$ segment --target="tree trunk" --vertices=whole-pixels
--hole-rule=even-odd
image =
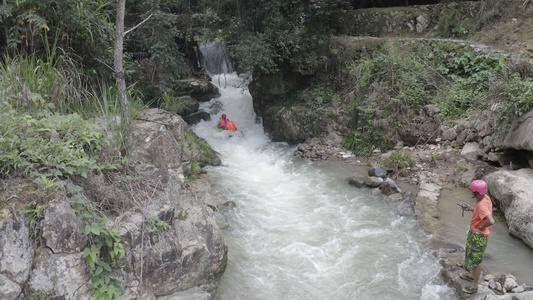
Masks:
[[[130,136],[129,137],[130,125],[129,102],[127,94],[124,70],[123,61],[123,51],[124,29],[125,8],[126,0],[118,0],[117,6],[116,23],[116,35],[114,51],[114,64],[121,108],[121,132],[123,136],[121,148],[123,154],[127,156]]]

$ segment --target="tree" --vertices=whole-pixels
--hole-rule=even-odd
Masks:
[[[125,33],[124,32],[125,4],[126,0],[118,0],[117,6],[116,23],[116,34],[114,50],[114,64],[118,90],[121,108],[121,128],[123,128],[123,143],[122,147],[126,155],[129,144],[129,128],[130,124],[129,103],[127,94],[124,70],[123,61],[123,42]]]

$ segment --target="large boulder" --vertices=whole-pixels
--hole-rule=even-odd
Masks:
[[[220,165],[220,159],[204,140],[200,138],[190,129],[185,121],[179,116],[160,109],[148,109],[138,119],[134,121],[132,128],[133,147],[131,151],[131,156],[141,162],[172,170],[181,177],[191,175],[195,164],[203,165],[207,164],[214,165]]]
[[[532,110],[512,122],[510,129],[506,135],[501,139],[497,139],[494,141],[495,147],[506,148],[510,148],[520,150],[528,150],[533,151],[533,135],[530,133],[533,132],[533,110]]]
[[[220,93],[217,87],[207,79],[192,78],[189,78],[178,81],[176,89],[181,93],[185,93],[193,97],[197,100],[201,102],[205,102],[209,101],[214,98],[220,97]]]
[[[477,160],[480,155],[479,144],[480,143],[474,142],[469,142],[464,145],[461,151],[461,156],[471,160]]]
[[[212,292],[214,288],[215,282],[225,269],[227,257],[223,236],[216,223],[213,209],[206,204],[204,199],[181,187],[175,176],[163,169],[150,168],[145,171],[146,176],[160,179],[161,185],[157,196],[146,203],[142,213],[131,214],[118,226],[126,248],[126,261],[131,262],[131,267],[124,266],[122,274],[123,285],[133,287],[130,292],[132,299],[138,292],[145,297],[149,294],[157,297],[194,289],[201,286],[203,291]],[[148,219],[156,218],[170,225],[170,229],[164,230],[150,224],[147,219],[148,214]],[[143,282],[139,282],[138,278],[142,278]]]
[[[485,177],[489,187],[489,191],[493,198],[499,205],[504,212],[510,234],[523,240],[528,245],[533,249],[533,199],[531,195],[531,186],[533,186],[533,169],[526,168],[515,171],[511,171],[503,169],[493,173],[489,174]]]

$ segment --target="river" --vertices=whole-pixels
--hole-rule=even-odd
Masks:
[[[225,216],[230,225],[222,231],[228,248],[228,265],[219,285],[217,300],[290,299],[458,299],[453,289],[443,285],[439,277],[440,263],[428,250],[429,238],[419,226],[413,216],[400,214],[396,205],[378,196],[370,195],[369,190],[353,188],[344,180],[354,172],[348,165],[331,162],[312,162],[294,158],[293,153],[296,147],[270,141],[254,114],[251,97],[241,79],[234,73],[224,76],[214,76],[213,83],[219,84],[222,96],[203,105],[203,109],[213,113],[211,121],[202,122],[193,127],[196,134],[206,139],[222,158],[222,166],[207,167],[207,176],[215,184],[211,193],[236,203],[236,209]],[[221,113],[227,114],[245,134],[243,138],[229,138],[213,129]]]

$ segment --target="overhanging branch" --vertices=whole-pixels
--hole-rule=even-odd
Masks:
[[[125,32],[124,31],[124,36],[130,32],[134,30],[140,26],[151,18],[153,14],[150,14],[149,16],[138,24],[134,26],[134,27],[130,29]]]

